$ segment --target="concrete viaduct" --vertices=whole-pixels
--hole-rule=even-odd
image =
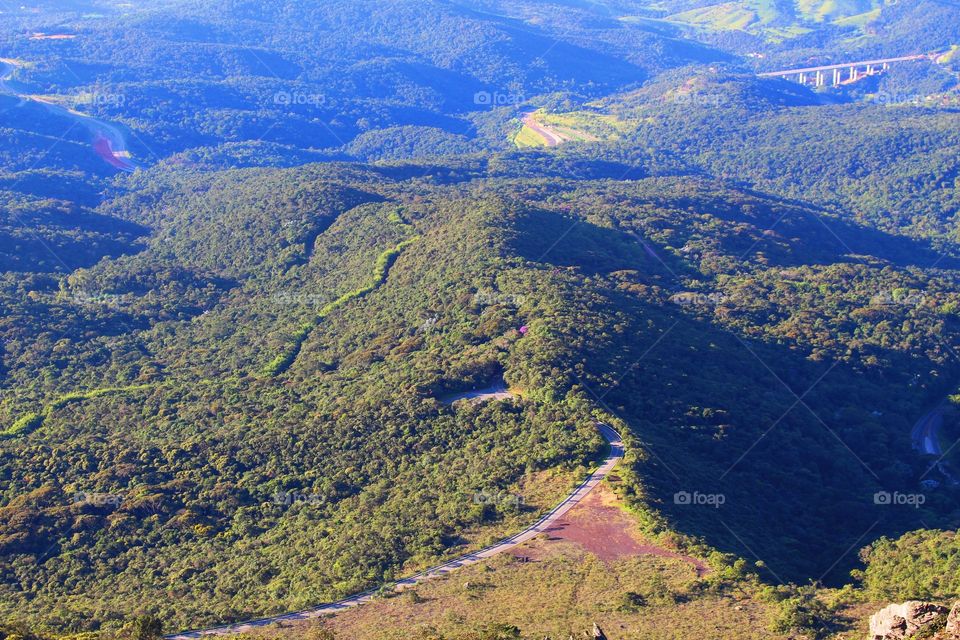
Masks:
[[[887,70],[893,64],[903,62],[924,60],[931,61],[936,60],[938,54],[924,54],[882,59],[777,71],[761,73],[758,77],[776,77],[796,81],[801,84],[822,87],[830,83],[835,87],[855,82],[865,77],[872,76]]]

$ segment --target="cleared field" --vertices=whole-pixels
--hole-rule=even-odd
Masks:
[[[749,31],[755,31],[773,22],[778,15],[771,2],[736,3],[730,2],[691,10],[670,16],[670,20],[689,24],[718,31],[738,30]]]
[[[547,146],[547,141],[535,131],[526,125],[523,125],[519,131],[514,135],[513,142],[519,148],[543,147]]]
[[[620,121],[613,116],[585,111],[577,111],[560,114],[545,114],[540,118],[544,124],[574,140],[593,141],[615,138],[618,134],[630,128],[626,123]]]
[[[522,126],[513,137],[514,144],[520,148],[546,146],[554,146],[568,142],[591,142],[614,139],[631,127],[626,123],[622,122],[613,116],[584,111],[555,114],[539,111],[524,117]]]
[[[796,4],[799,11],[805,18],[817,21],[829,21],[854,17],[879,9],[883,3],[882,0],[797,0]]]

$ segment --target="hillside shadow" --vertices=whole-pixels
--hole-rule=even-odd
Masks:
[[[526,260],[533,262],[544,262],[556,267],[576,267],[587,273],[595,274],[634,269],[649,273],[687,273],[690,269],[680,261],[640,237],[614,229],[597,226],[575,217],[564,216],[536,209],[527,209],[518,213],[514,221],[518,228],[535,229],[536,233],[522,234],[518,233],[508,240],[508,247]]]
[[[881,371],[868,373],[831,359],[811,360],[788,342],[750,339],[677,309],[641,303],[631,296],[611,293],[609,307],[635,320],[636,336],[592,363],[596,378],[595,400],[625,419],[643,446],[646,459],[637,466],[651,501],[680,531],[703,539],[716,548],[766,563],[771,579],[842,584],[858,563],[857,550],[881,536],[897,536],[909,530],[947,524],[954,504],[946,493],[926,497],[924,508],[877,503],[878,492],[907,495],[925,492],[918,482],[924,466],[911,449],[910,427],[928,402],[943,391],[933,385],[911,387],[910,375],[938,368],[932,361],[888,351],[889,364]]]
[[[836,213],[813,203],[780,197],[766,193],[746,190],[747,194],[773,203],[776,207],[772,211],[778,213],[778,218],[768,218],[762,222],[776,223],[778,219],[795,235],[810,239],[805,245],[810,248],[822,247],[820,252],[823,257],[838,256],[855,261],[854,256],[869,255],[899,266],[928,267],[933,264],[945,269],[960,269],[960,259],[954,256],[946,255],[935,249],[930,241],[892,234],[876,228],[856,224],[840,219]]]
[[[675,226],[682,226],[706,214],[729,224],[727,228],[713,226],[699,233],[700,239],[706,239],[720,252],[739,259],[756,260],[761,257],[765,265],[785,267],[843,262],[886,262],[899,266],[960,268],[960,259],[937,250],[930,241],[899,235],[841,219],[835,211],[804,201],[779,197],[768,193],[716,182],[696,176],[659,177],[640,182],[640,194],[625,192],[631,205],[641,210],[651,206],[663,210],[667,216],[676,218]],[[620,219],[631,220],[631,210],[625,207]],[[695,231],[691,235],[695,240],[699,235]]]
[[[45,207],[18,213],[10,225],[0,231],[0,269],[15,272],[67,272],[80,268],[91,267],[102,259],[137,254],[147,247],[141,240],[151,233],[149,229],[138,224],[70,206],[65,209]]]
[[[929,371],[940,370],[939,380],[950,380],[955,373],[918,354],[871,346],[871,352],[883,365],[868,370],[823,354],[808,358],[811,348],[784,337],[749,337],[715,321],[713,311],[657,302],[613,285],[601,287],[593,280],[589,296],[565,295],[570,304],[590,304],[570,311],[571,329],[585,342],[568,356],[583,363],[583,374],[574,375],[573,383],[585,389],[596,403],[625,421],[633,432],[644,501],[663,513],[676,531],[702,539],[715,548],[766,563],[766,577],[773,581],[844,583],[858,562],[857,551],[881,536],[897,536],[908,530],[945,525],[956,504],[944,489],[930,494],[922,508],[884,503],[878,493],[910,495],[925,491],[918,483],[924,467],[911,449],[910,427],[929,401],[945,391],[943,384],[928,377]],[[588,276],[611,269],[640,266],[638,251],[620,245],[619,232],[580,221],[572,230],[548,219],[551,214],[536,212],[520,215],[518,224],[531,231],[510,243],[523,257],[544,264],[574,267]],[[618,326],[595,325],[601,317]],[[600,247],[611,248],[609,256],[597,255]]]

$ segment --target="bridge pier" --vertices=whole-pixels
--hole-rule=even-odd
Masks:
[[[791,81],[796,81],[804,85],[813,85],[818,88],[826,86],[831,79],[827,74],[832,71],[832,85],[836,87],[886,72],[895,63],[919,60],[935,61],[935,56],[929,55],[913,55],[900,57],[867,60],[859,62],[848,62],[762,73],[758,75],[762,77],[777,77]]]

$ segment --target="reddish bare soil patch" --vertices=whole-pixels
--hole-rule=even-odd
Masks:
[[[98,135],[93,143],[93,147],[97,155],[116,168],[125,171],[131,171],[135,168],[131,164],[116,154],[112,147],[111,141],[102,135]]]
[[[710,571],[703,562],[695,558],[643,541],[636,531],[636,525],[628,515],[616,505],[617,498],[609,491],[601,486],[572,509],[559,521],[547,530],[551,540],[565,540],[574,543],[606,563],[623,557],[649,555],[665,558],[679,559],[692,565],[700,577]]]

